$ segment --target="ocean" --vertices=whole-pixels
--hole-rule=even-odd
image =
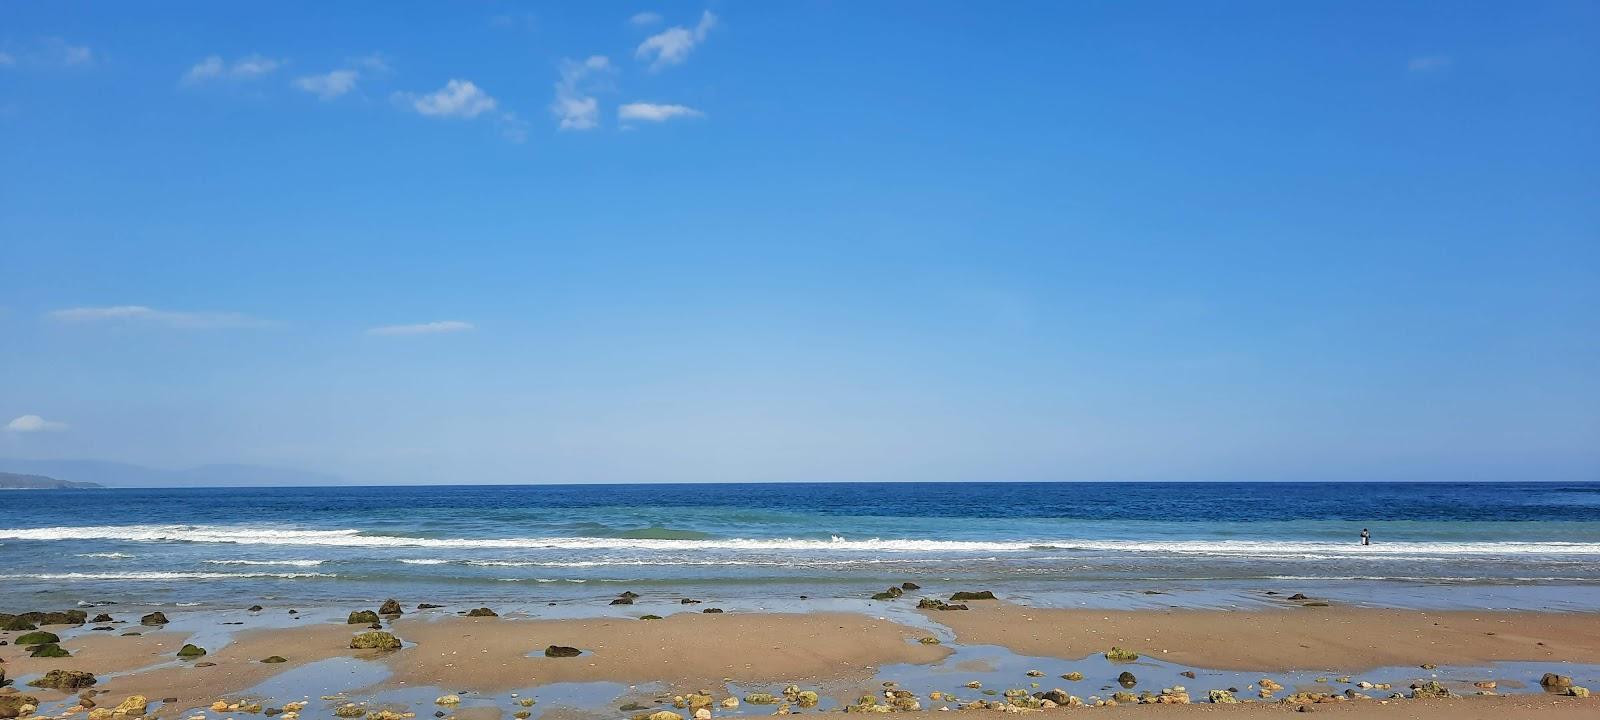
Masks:
[[[629,589],[704,598],[731,607],[774,608],[803,596],[820,601],[861,602],[877,590],[906,581],[943,588],[986,589],[1045,606],[1235,606],[1267,601],[1267,592],[1299,592],[1363,605],[1600,610],[1600,483],[1403,484],[1247,483],[964,483],[770,484],[364,487],[6,491],[0,504],[0,610],[103,602],[233,607],[243,600],[329,606],[397,596],[413,601],[540,606],[592,603]],[[1358,544],[1362,528],[1372,531],[1373,545]]]

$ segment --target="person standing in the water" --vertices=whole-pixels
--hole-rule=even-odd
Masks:
[[[1364,546],[1370,545],[1370,534],[1368,530],[1364,528],[1360,533],[1361,543]]]

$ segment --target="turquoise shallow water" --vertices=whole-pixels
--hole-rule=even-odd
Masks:
[[[1266,589],[1305,591],[1356,603],[1600,609],[1600,484],[1122,484],[910,484],[682,485],[11,491],[0,498],[11,511],[0,518],[0,608],[81,602],[228,604],[243,596],[317,605],[390,596],[537,604],[602,598],[632,587],[709,597],[733,605],[760,605],[778,597],[859,598],[892,581],[991,588],[1043,604],[1232,604],[1261,598]],[[1356,540],[1361,528],[1371,529],[1375,543],[1364,548]]]

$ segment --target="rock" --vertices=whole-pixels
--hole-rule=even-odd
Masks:
[[[337,706],[333,711],[334,715],[341,718],[359,718],[365,716],[366,712],[365,708],[352,702]]]
[[[683,716],[677,713],[669,711],[658,711],[647,716],[647,720],[684,720]]]
[[[929,598],[924,598],[918,602],[917,609],[927,609],[944,611],[967,610],[967,606],[963,604],[948,604],[940,600]]]
[[[253,605],[248,608],[248,612],[260,612],[264,610],[263,606],[256,604],[258,605]]]
[[[212,662],[205,661],[194,663],[193,668],[203,668],[212,667],[216,666],[216,663]]]
[[[114,619],[108,614],[102,613],[95,616],[91,621],[95,623],[105,623],[114,622]]]
[[[1076,671],[1072,671],[1061,676],[1062,679],[1076,682],[1084,679],[1083,673]]]
[[[913,591],[921,589],[921,586],[913,582],[903,582],[900,586],[902,590],[909,591]]]
[[[817,706],[820,701],[820,696],[816,691],[804,690],[796,694],[795,701],[801,708],[812,708]]]
[[[1437,669],[1437,665],[1432,663],[1423,663],[1420,667],[1428,670]]]
[[[164,613],[157,611],[140,617],[140,624],[146,626],[158,626],[167,624],[168,620]]]
[[[664,619],[660,616],[651,614],[647,614],[640,617],[640,620],[657,620]]]
[[[1051,690],[1035,693],[1033,697],[1052,702],[1058,706],[1067,705],[1070,701],[1071,696],[1062,689],[1053,689]]]
[[[39,701],[36,697],[19,694],[11,694],[7,695],[0,695],[0,718],[16,718],[22,716],[24,708],[36,709]]]
[[[0,631],[29,631],[36,630],[37,626],[21,616],[0,616]]]
[[[95,708],[90,711],[88,715],[88,720],[111,720],[114,716],[113,711],[108,708]]]
[[[1208,692],[1208,698],[1211,703],[1220,704],[1235,704],[1239,703],[1232,693],[1226,690],[1215,689]]]
[[[687,598],[682,598],[679,603],[685,605],[692,604],[699,604],[703,601]]]
[[[919,639],[919,643],[927,645],[937,645],[941,644],[940,638],[928,636]]]
[[[29,646],[56,643],[60,643],[60,638],[56,634],[45,631],[34,631],[19,636],[14,639],[15,644],[19,646]]]
[[[1131,688],[1137,684],[1137,679],[1135,675],[1128,671],[1122,671],[1117,678],[1117,682],[1125,688]]]
[[[177,656],[181,658],[190,658],[203,656],[208,653],[204,648],[191,644],[186,644],[177,652]]]
[[[398,601],[392,598],[390,598],[381,605],[378,611],[379,615],[401,615],[403,611]]]
[[[1309,599],[1307,596],[1301,593],[1295,593],[1287,598],[1288,600],[1295,601],[1305,600]]]
[[[1572,686],[1573,682],[1572,678],[1568,676],[1551,673],[1544,673],[1540,680],[1540,685],[1545,688],[1550,689],[1563,689]]]
[[[1138,653],[1115,646],[1103,654],[1105,658],[1113,662],[1130,662],[1137,661],[1140,657]]]
[[[458,705],[461,701],[460,695],[448,694],[436,698],[435,703],[441,705]]]
[[[1414,699],[1428,699],[1447,698],[1452,697],[1452,693],[1445,687],[1436,681],[1430,680],[1413,686],[1411,696]]]
[[[443,605],[428,603],[420,603],[417,605],[417,609],[435,609],[444,607]]]
[[[97,680],[92,673],[80,671],[55,669],[48,671],[45,675],[29,683],[29,686],[66,691],[71,691],[96,685]]]
[[[145,696],[139,695],[131,695],[115,707],[113,711],[115,714],[127,716],[134,716],[145,715],[147,707],[147,700]]]
[[[262,663],[267,664],[278,664],[287,662],[286,658],[277,655],[273,655],[261,660]]]
[[[369,624],[379,623],[380,619],[378,613],[368,610],[354,611],[350,613],[347,619],[347,624]]]
[[[467,617],[498,617],[497,613],[491,609],[486,607],[481,607],[468,611],[466,614]]]
[[[1037,670],[1028,670],[1025,674],[1030,677],[1041,677],[1045,674],[1041,671]]]
[[[381,631],[367,631],[354,636],[350,642],[350,648],[355,649],[367,649],[390,650],[400,649],[403,645],[400,639],[390,633]]]
[[[949,600],[952,602],[956,602],[974,600],[992,600],[996,599],[992,591],[983,590],[985,591],[960,591],[953,594]]]
[[[630,597],[619,597],[609,602],[610,605],[630,605],[634,604],[634,599]]]
[[[582,651],[577,648],[565,646],[551,645],[545,649],[544,653],[546,657],[556,658],[575,657],[581,655]]]
[[[720,614],[724,612],[721,608],[707,608],[701,611],[704,614]]]
[[[1186,671],[1179,673],[1182,676],[1190,679],[1194,679],[1198,676],[1192,671]]]
[[[1269,694],[1278,692],[1282,690],[1283,686],[1268,678],[1261,678],[1258,682],[1261,692]]]
[[[1573,697],[1584,698],[1590,697],[1590,691],[1585,687],[1575,685],[1568,688],[1566,694]]]
[[[70,657],[70,653],[55,643],[49,643],[35,646],[30,654],[30,657],[41,658],[59,658]]]
[[[735,709],[739,707],[740,703],[738,698],[730,696],[724,699],[719,703],[722,708],[727,709]]]
[[[779,703],[779,699],[775,696],[769,693],[761,692],[754,692],[746,695],[743,699],[745,703],[763,705],[771,705]]]

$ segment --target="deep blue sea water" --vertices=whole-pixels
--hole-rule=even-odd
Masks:
[[[1323,593],[1359,601],[1600,609],[1600,484],[910,483],[896,484],[633,485],[6,491],[0,498],[0,609],[78,602],[230,604],[245,597],[324,605],[394,595],[441,600],[538,604],[607,597],[629,588],[704,596],[731,604],[775,596],[856,599],[892,582],[994,589],[1046,603],[1135,602],[1230,604],[1274,588]],[[1358,545],[1360,529],[1371,529],[1374,545]]]

